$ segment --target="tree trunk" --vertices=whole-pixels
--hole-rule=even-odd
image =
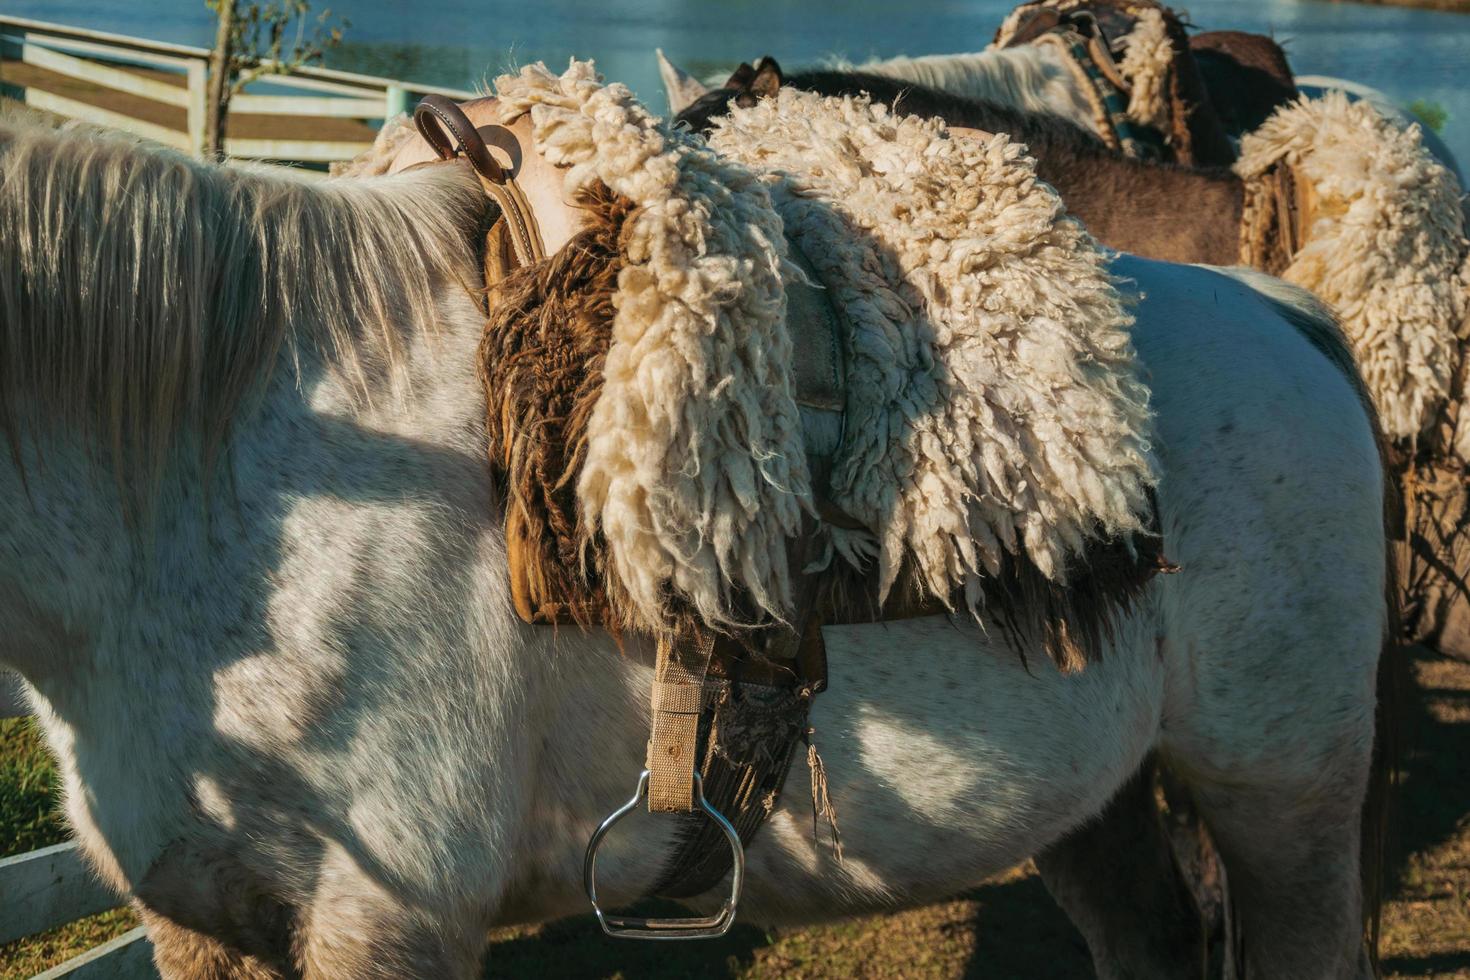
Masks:
[[[232,93],[232,47],[237,0],[219,0],[217,33],[210,59],[208,84],[206,98],[204,151],[206,159],[213,161],[223,160],[230,98]]]

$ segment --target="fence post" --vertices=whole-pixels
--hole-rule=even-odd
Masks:
[[[392,119],[398,115],[407,113],[409,109],[409,92],[401,86],[395,85],[388,85],[385,90],[385,109],[384,120]]]
[[[188,94],[187,121],[189,152],[196,158],[202,159],[204,155],[206,98],[207,65],[203,62],[191,62],[187,67],[187,88]]]

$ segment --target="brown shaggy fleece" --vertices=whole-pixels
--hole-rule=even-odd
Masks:
[[[487,428],[491,458],[502,481],[513,596],[518,613],[527,621],[553,623],[570,619],[582,625],[612,625],[600,561],[583,554],[576,493],[577,476],[585,456],[588,421],[602,389],[604,360],[610,344],[623,228],[635,206],[597,182],[579,203],[587,210],[586,227],[558,252],[531,266],[518,268],[488,286],[489,317],[480,348],[480,372],[487,396]],[[486,266],[499,264],[491,253]]]
[[[1089,546],[1084,562],[1086,567],[1071,574],[1065,587],[1043,576],[1032,562],[1009,555],[1002,563],[1001,573],[983,584],[987,605],[1006,631],[1010,642],[1023,657],[1026,646],[1038,643],[1063,672],[1073,672],[1102,659],[1105,642],[1112,639],[1117,621],[1128,614],[1156,573],[1178,570],[1164,557],[1162,537],[1155,534],[1137,534],[1130,537],[1096,541]]]
[[[1027,557],[1006,554],[996,575],[987,575],[982,584],[984,612],[999,628],[1001,638],[1026,664],[1028,651],[1039,649],[1064,673],[1073,673],[1102,660],[1105,644],[1114,638],[1118,622],[1130,613],[1155,575],[1179,571],[1165,556],[1163,538],[1153,532],[1093,541],[1077,567],[1069,569],[1065,587],[1045,577]],[[816,612],[824,625],[857,625],[952,613],[956,600],[946,603],[928,593],[910,566],[903,567],[887,600],[880,605],[876,569],[857,570],[844,563],[834,563],[818,588]],[[1152,520],[1156,522],[1156,506],[1150,493]]]

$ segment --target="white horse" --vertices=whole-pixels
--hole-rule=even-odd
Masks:
[[[9,448],[0,459],[0,664],[17,669],[65,778],[67,815],[98,872],[144,911],[166,977],[475,977],[491,926],[584,912],[578,873],[590,831],[632,789],[647,739],[649,668],[601,634],[523,626],[511,611],[498,500],[485,458],[485,397],[477,380],[480,185],[460,163],[322,185],[202,165],[170,152],[87,130],[61,132],[4,122],[0,129],[0,407]],[[1024,667],[999,630],[937,618],[825,630],[832,682],[812,714],[842,828],[844,860],[814,839],[808,803],[790,792],[750,850],[743,917],[785,924],[940,899],[1039,852],[1048,882],[1087,936],[1102,976],[1185,976],[1199,967],[1160,923],[1189,921],[1165,883],[1142,880],[1133,906],[1071,870],[1065,855],[1152,752],[1164,755],[1194,793],[1224,857],[1253,976],[1366,978],[1372,972],[1361,936],[1360,822],[1374,745],[1375,671],[1386,623],[1382,475],[1374,429],[1332,326],[1295,293],[1209,270],[1118,257],[1113,270],[1141,288],[1134,340],[1151,382],[1165,472],[1157,503],[1168,554],[1183,572],[1157,578],[1117,631],[1102,662],[1065,677],[1038,654]],[[578,227],[555,168],[533,150],[526,119],[485,135],[520,158],[515,170],[552,252]],[[671,822],[645,816],[609,839],[601,876],[636,895],[651,884],[671,843]],[[1129,820],[1153,803],[1132,790],[1117,802]],[[392,169],[432,157],[416,140]],[[1158,835],[1151,811],[1129,833]],[[469,106],[478,124],[492,115],[489,100]]]
[[[911,82],[964,97],[981,99],[1021,111],[1043,113],[1062,117],[1087,132],[1098,133],[1094,110],[1058,49],[1052,46],[1026,45],[1003,49],[989,49],[979,52],[911,57],[904,56],[856,64],[839,58],[825,66],[838,70],[854,70]],[[671,116],[676,114],[710,90],[710,85],[696,79],[670,62],[659,48],[655,53],[669,101]]]

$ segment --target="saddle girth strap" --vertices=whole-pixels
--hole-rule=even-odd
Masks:
[[[650,812],[673,813],[690,813],[694,811],[693,783],[700,718],[703,711],[706,679],[715,642],[714,635],[689,627],[673,635],[658,637],[654,678],[651,688],[652,720],[645,765],[649,772],[648,805]]]
[[[749,846],[776,806],[799,747],[810,744],[809,714],[814,697],[825,688],[827,668],[819,614],[811,613],[803,630],[780,626],[766,629],[761,653],[727,637],[718,638],[703,688],[702,709],[698,722],[695,761],[700,772],[704,799],[730,821],[744,848]],[[732,853],[724,843],[723,831],[703,814],[693,813],[683,818],[672,850],[648,895],[672,900],[697,896],[717,886],[732,868]]]

